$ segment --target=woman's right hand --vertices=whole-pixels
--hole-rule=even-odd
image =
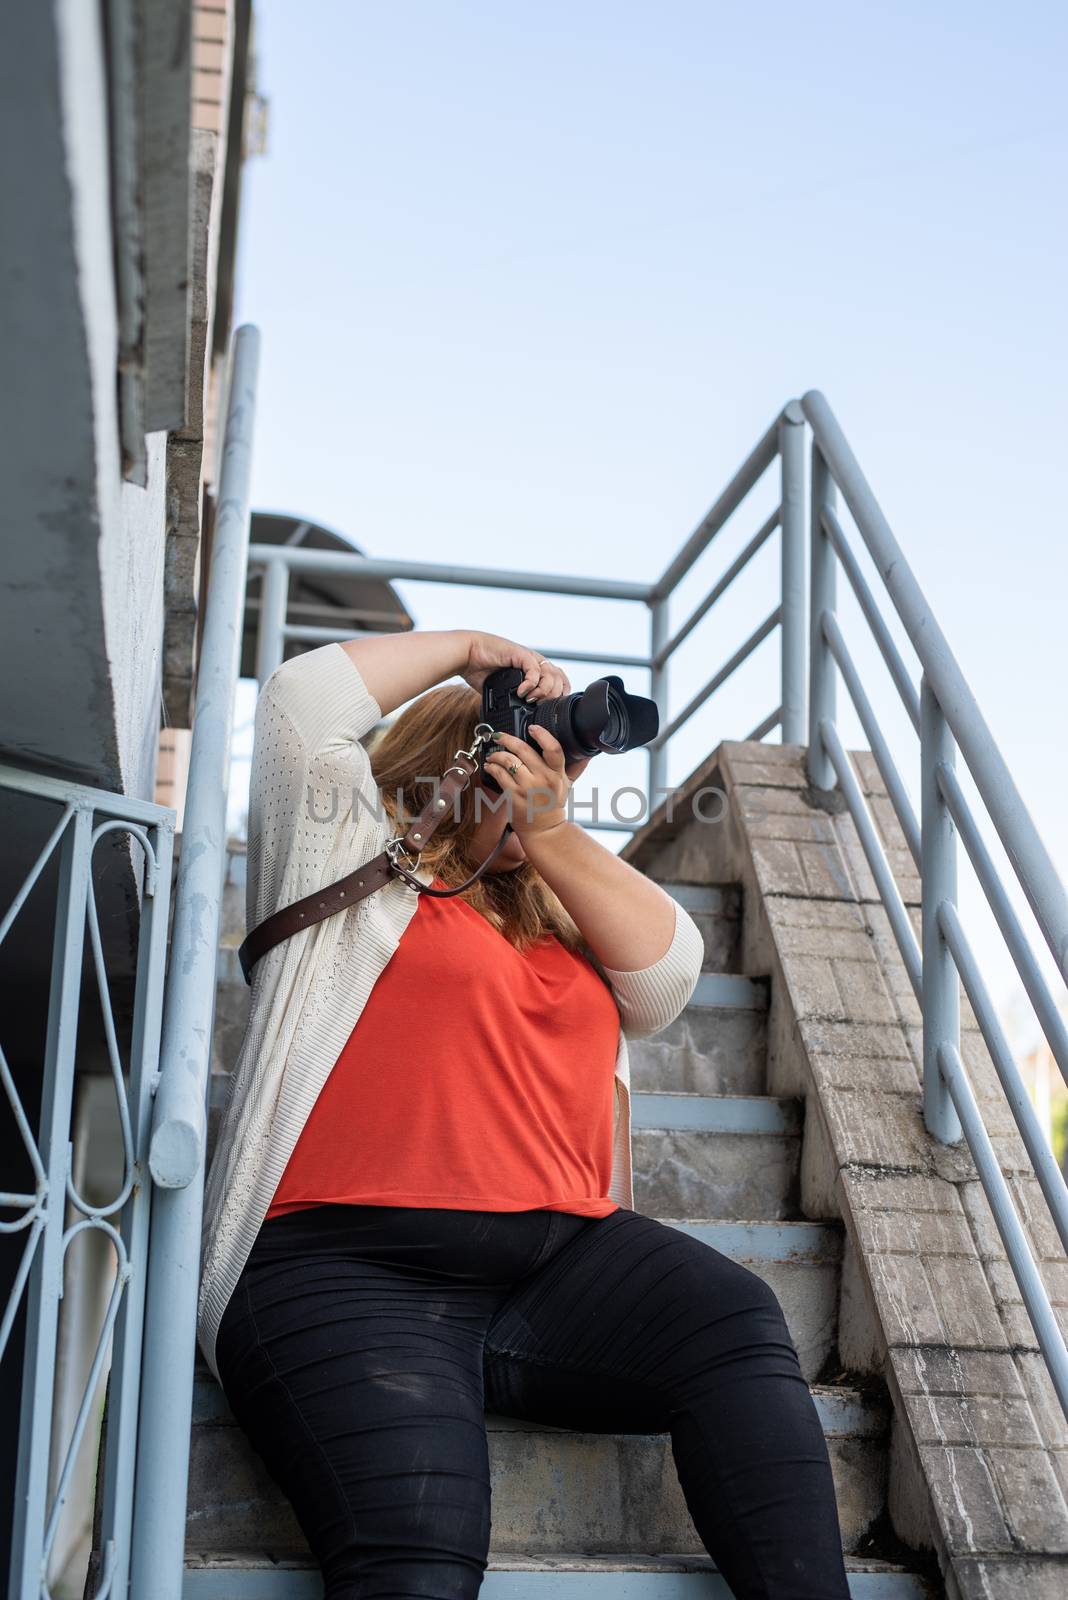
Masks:
[[[481,692],[487,674],[500,667],[514,667],[524,670],[524,678],[515,691],[530,703],[570,693],[570,681],[562,668],[540,656],[536,652],[505,638],[487,633],[472,631],[466,664],[460,670],[460,674],[471,687]]]

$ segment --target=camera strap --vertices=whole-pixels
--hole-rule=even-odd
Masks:
[[[488,723],[478,722],[470,750],[458,750],[434,792],[405,833],[389,841],[384,850],[361,867],[332,884],[272,913],[247,935],[237,953],[246,984],[251,984],[253,967],[271,948],[298,932],[346,909],[399,877],[419,893],[444,898],[462,893],[480,878],[492,864],[512,829],[508,822],[491,854],[465,882],[451,889],[433,889],[414,875],[423,848],[452,808],[458,796],[466,790],[479,769],[479,750],[495,738],[495,731]],[[397,858],[402,856],[408,860],[405,867]]]

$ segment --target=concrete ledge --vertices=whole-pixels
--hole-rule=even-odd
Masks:
[[[680,1555],[647,1556],[568,1554],[550,1557],[490,1554],[480,1594],[490,1600],[626,1600],[731,1600],[732,1593],[708,1557]],[[243,1555],[187,1554],[183,1600],[322,1600],[323,1586],[320,1574],[305,1562],[247,1558]],[[847,1558],[851,1600],[936,1600],[938,1591],[920,1575],[887,1563]],[[1037,1600],[1053,1600],[1052,1591],[1040,1595]]]

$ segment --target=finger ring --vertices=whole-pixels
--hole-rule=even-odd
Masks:
[[[509,774],[514,777],[519,772],[519,767],[517,763],[513,763],[508,766]]]

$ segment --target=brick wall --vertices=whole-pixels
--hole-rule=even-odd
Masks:
[[[224,133],[228,114],[231,10],[229,0],[197,0],[193,7],[192,86],[192,126],[219,135]]]

